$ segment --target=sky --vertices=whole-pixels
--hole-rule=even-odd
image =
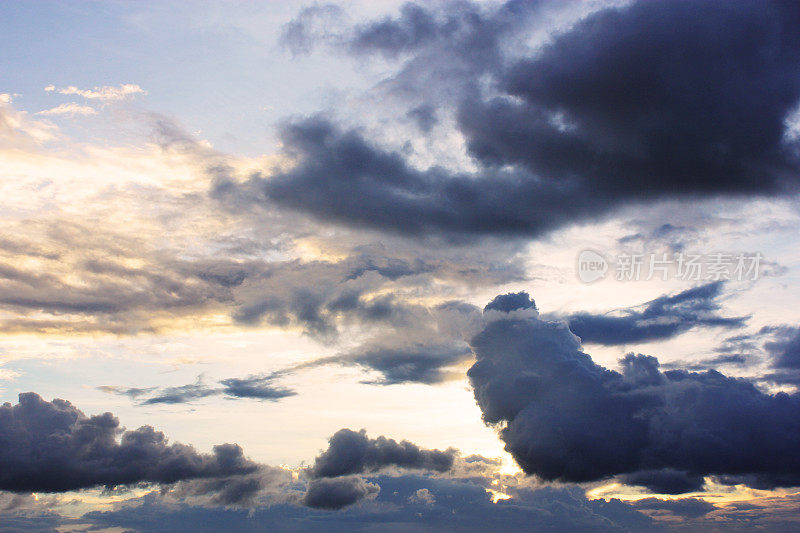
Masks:
[[[323,531],[742,531],[800,529],[800,309],[800,201],[800,6],[791,1],[655,0],[360,1],[204,2],[0,2],[0,445],[0,532]]]

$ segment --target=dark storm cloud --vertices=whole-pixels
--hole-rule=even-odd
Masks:
[[[111,487],[141,483],[156,483],[169,484],[184,480],[225,477],[250,474],[258,470],[258,465],[246,459],[238,445],[226,444],[215,446],[212,454],[200,454],[190,446],[177,443],[169,444],[164,434],[148,426],[126,431],[120,427],[118,419],[109,413],[88,417],[67,401],[57,399],[48,403],[34,393],[19,394],[19,404],[4,403],[0,409],[0,490],[16,492],[58,492],[100,486]]]
[[[280,133],[287,152],[298,165],[263,182],[262,195],[322,219],[416,235],[537,234],[574,222],[600,217],[623,205],[667,199],[783,193],[795,189],[800,162],[796,142],[786,136],[786,121],[800,99],[800,10],[794,2],[658,1],[603,7],[554,36],[528,57],[511,57],[500,44],[528,19],[514,11],[529,12],[525,2],[507,2],[492,12],[468,3],[457,4],[469,16],[442,15],[420,5],[407,4],[399,17],[352,28],[343,38],[351,50],[404,57],[403,79],[429,80],[426,64],[438,65],[457,89],[437,104],[455,106],[457,125],[479,170],[461,174],[434,167],[423,170],[412,167],[401,153],[374,145],[358,130],[344,130],[319,117],[288,123]],[[495,94],[475,88],[476,73],[485,73]]]
[[[357,502],[371,495],[375,495],[380,490],[379,486],[368,482],[358,477],[344,477],[335,479],[325,478],[311,480],[303,501],[307,507],[333,510],[337,510]]]
[[[480,175],[454,174],[442,168],[419,170],[410,166],[402,155],[373,145],[356,130],[342,131],[327,119],[318,116],[286,124],[282,130],[282,140],[287,152],[298,161],[296,167],[264,179],[253,195],[308,212],[317,218],[417,235],[433,232],[453,235],[476,233],[536,233],[556,227],[578,217],[601,212],[602,208],[596,201],[575,196],[560,186],[523,177],[516,171],[501,169],[487,170]]]
[[[704,484],[703,476],[699,475],[693,475],[688,473],[667,468],[660,470],[646,470],[620,476],[620,480],[629,485],[634,485],[643,486],[653,492],[661,494],[680,494],[690,492],[702,491]]]
[[[722,293],[724,282],[713,282],[683,291],[675,295],[665,295],[636,308],[626,309],[615,315],[603,314],[576,313],[567,317],[570,330],[581,338],[582,342],[606,345],[615,345],[668,339],[696,327],[716,327],[735,328],[743,326],[748,317],[725,317],[718,314],[720,307],[717,301]]]
[[[523,291],[518,293],[510,293],[503,295],[498,295],[484,307],[484,311],[496,310],[499,311],[508,312],[520,309],[532,309],[536,310],[536,303],[530,298],[529,294]]]
[[[509,314],[492,319],[471,342],[477,363],[467,372],[486,424],[504,424],[498,434],[524,471],[546,479],[576,482],[597,480],[619,475],[633,475],[640,481],[673,492],[697,487],[691,480],[704,476],[727,476],[728,482],[757,481],[761,487],[800,485],[800,462],[795,451],[800,444],[800,396],[781,393],[771,395],[761,392],[751,380],[727,377],[713,369],[702,373],[679,370],[661,371],[655,357],[629,354],[621,360],[621,373],[601,367],[582,351],[579,340],[565,324]]]
[[[408,441],[399,442],[382,436],[375,439],[368,438],[364,429],[358,432],[342,428],[329,438],[329,448],[316,458],[311,474],[314,478],[334,477],[367,472],[376,472],[384,468],[391,467],[406,469],[416,469],[443,472],[452,468],[457,451],[451,448],[445,451],[424,449]]]

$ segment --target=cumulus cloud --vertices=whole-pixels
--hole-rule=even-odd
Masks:
[[[328,478],[315,479],[310,482],[303,502],[308,506],[314,508],[337,510],[360,501],[365,498],[377,495],[380,489],[378,485],[366,481],[358,477],[344,477],[332,479]]]
[[[375,497],[380,490],[379,485],[359,476],[392,469],[396,472],[416,471],[440,473],[452,471],[458,452],[451,448],[445,451],[425,449],[405,440],[400,442],[382,437],[370,440],[365,433],[342,429],[331,436],[328,449],[318,456],[302,481],[293,482],[290,471],[253,462],[244,457],[242,450],[237,444],[216,445],[210,454],[200,453],[190,446],[169,442],[163,434],[148,426],[126,431],[110,412],[88,417],[69,402],[57,399],[48,403],[35,393],[20,394],[18,405],[2,404],[0,410],[0,490],[15,493],[41,492],[54,493],[98,487],[108,490],[150,484],[159,486],[162,497],[195,505],[240,507],[265,503],[304,504],[308,507],[335,510]],[[478,476],[487,475],[483,470],[462,465],[458,472]],[[13,498],[4,505],[9,509],[20,507],[25,501]],[[472,458],[470,462],[488,466],[488,461]]]
[[[661,370],[655,357],[630,353],[620,361],[621,372],[599,366],[581,350],[580,342],[565,323],[545,321],[534,315],[495,314],[471,343],[477,361],[467,372],[486,424],[499,424],[499,434],[505,446],[525,472],[549,480],[576,482],[592,481],[617,476],[667,492],[696,491],[703,476],[717,476],[729,483],[742,482],[763,487],[800,485],[800,465],[793,451],[800,443],[800,396],[781,393],[770,395],[760,391],[751,380],[728,377],[716,371]]]
[[[531,299],[529,294],[523,291],[518,293],[510,293],[503,295],[498,295],[484,307],[484,311],[489,311],[493,310],[507,312],[524,309],[530,309],[537,310],[535,302]]]
[[[314,478],[334,477],[367,472],[376,472],[389,467],[445,472],[452,468],[457,451],[451,448],[445,451],[424,449],[408,441],[399,442],[382,436],[375,439],[368,438],[365,429],[358,432],[347,429],[340,429],[329,440],[329,447],[317,457],[310,473]]]
[[[200,454],[190,446],[177,443],[170,444],[164,434],[148,426],[126,431],[120,427],[119,420],[110,413],[88,417],[68,401],[56,399],[48,403],[35,393],[19,394],[19,404],[4,403],[0,408],[0,490],[15,492],[58,492],[100,486],[112,487],[142,483],[169,484],[184,480],[217,478],[250,474],[258,470],[258,465],[245,458],[241,448],[234,443],[214,446],[212,454]]]
[[[615,345],[668,339],[697,327],[715,327],[736,328],[744,326],[747,317],[725,317],[718,314],[720,307],[718,300],[722,294],[724,282],[714,282],[685,290],[675,295],[666,295],[636,307],[605,314],[575,313],[566,318],[571,331],[579,337],[583,343],[607,345]]]

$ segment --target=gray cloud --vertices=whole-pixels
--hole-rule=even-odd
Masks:
[[[678,516],[690,518],[696,518],[707,514],[718,509],[712,503],[696,498],[688,498],[668,500],[653,498],[645,498],[636,501],[632,504],[634,508],[639,509],[663,511],[668,511]]]
[[[366,481],[358,477],[342,477],[332,479],[328,478],[314,479],[310,482],[303,501],[307,507],[334,510],[338,510],[358,502],[365,498],[376,495],[381,488],[377,485]]]
[[[391,467],[426,470],[441,472],[451,469],[457,452],[452,448],[445,451],[423,449],[412,443],[404,440],[399,443],[381,436],[375,439],[368,438],[364,429],[358,432],[347,429],[340,429],[329,440],[329,448],[317,457],[311,471],[312,476],[316,478],[333,477],[369,472],[376,472],[384,468]]]
[[[275,401],[297,394],[293,390],[273,384],[275,380],[287,372],[276,372],[269,374],[250,375],[242,378],[228,378],[218,381],[223,387],[215,387],[205,384],[201,375],[194,384],[171,387],[128,388],[116,386],[101,386],[97,388],[107,393],[127,396],[143,405],[168,404],[182,404],[209,397],[223,395],[228,398],[267,400]]]
[[[613,345],[669,339],[694,328],[703,327],[714,327],[737,328],[743,327],[748,317],[725,317],[718,314],[720,307],[718,300],[722,293],[724,282],[712,282],[671,295],[662,296],[635,308],[625,309],[613,314],[576,313],[567,317],[570,330],[581,338],[582,342],[606,345]]]
[[[184,480],[225,477],[252,474],[259,466],[245,458],[240,447],[234,443],[215,446],[211,454],[200,454],[190,446],[176,443],[168,444],[166,437],[149,426],[127,431],[120,428],[118,419],[109,413],[88,417],[67,401],[57,399],[48,403],[34,393],[19,394],[19,404],[4,403],[0,408],[0,484],[0,490],[16,492],[58,492],[98,486],[111,487],[141,483],[173,483]]]
[[[467,174],[438,168],[416,169],[402,154],[367,141],[365,135],[318,116],[286,124],[281,134],[285,148],[298,164],[254,185],[253,201],[269,199],[321,219],[419,236],[537,235],[568,224],[604,216],[622,206],[665,199],[780,194],[795,190],[798,162],[796,142],[786,136],[786,120],[800,99],[800,35],[796,5],[783,1],[730,3],[718,0],[692,1],[642,1],[603,7],[558,32],[528,55],[516,32],[535,23],[539,4],[511,1],[488,9],[465,2],[440,10],[407,3],[399,16],[342,30],[335,39],[337,45],[359,54],[377,53],[402,59],[401,73],[392,81],[412,86],[446,78],[450,93],[427,105],[455,107],[457,127],[478,170]],[[482,90],[476,82],[482,74],[492,89]],[[523,55],[509,53],[512,48],[523,50]]]
[[[477,360],[468,373],[486,424],[504,424],[498,434],[524,471],[548,480],[579,482],[597,480],[619,475],[634,475],[633,479],[674,492],[697,489],[697,478],[713,475],[730,482],[744,482],[766,487],[799,485],[800,466],[793,451],[800,443],[800,397],[783,393],[772,395],[761,392],[751,380],[727,377],[714,370],[699,373],[682,370],[661,371],[655,357],[630,354],[621,360],[622,372],[602,368],[581,351],[579,340],[564,323],[544,321],[535,316],[510,314],[493,318],[471,342]],[[652,471],[672,471],[657,475]]]
[[[276,400],[297,394],[290,389],[274,385],[273,382],[275,375],[253,375],[242,378],[230,378],[219,381],[224,387],[222,393],[230,397],[268,400]]]
[[[382,379],[373,383],[385,385],[414,382],[432,384],[444,381],[447,377],[446,368],[471,358],[471,353],[468,346],[458,344],[428,345],[392,348],[368,347],[359,353],[338,358],[338,362],[349,364],[355,364],[382,373]]]
[[[543,532],[628,531],[656,531],[661,529],[657,522],[635,509],[631,504],[617,500],[590,500],[580,487],[548,488],[515,492],[511,500],[494,503],[483,487],[465,479],[439,479],[422,476],[405,475],[396,477],[378,476],[365,481],[351,478],[319,479],[316,487],[333,487],[320,495],[320,503],[332,503],[332,494],[341,495],[339,502],[351,501],[345,496],[369,493],[365,505],[354,504],[337,511],[279,504],[243,510],[168,505],[153,494],[124,507],[89,513],[81,517],[81,521],[97,527],[116,527],[147,530],[157,533],[190,528],[194,531],[205,532],[224,530],[247,531],[312,531],[341,532],[378,530],[401,531],[496,532],[499,525],[512,531],[534,530]],[[423,489],[430,497],[421,502],[413,498]]]

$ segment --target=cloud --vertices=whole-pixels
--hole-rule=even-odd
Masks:
[[[714,282],[685,290],[677,294],[662,296],[635,308],[625,309],[614,314],[600,314],[580,313],[572,314],[566,318],[571,331],[579,337],[583,343],[607,345],[615,345],[668,339],[697,327],[715,327],[736,328],[743,327],[748,317],[725,317],[718,314],[720,306],[717,302],[724,286],[724,282]]]
[[[65,103],[50,109],[37,112],[36,114],[46,116],[60,115],[75,116],[82,115],[84,116],[97,114],[97,111],[93,108],[89,106],[83,106],[76,103]]]
[[[452,468],[457,451],[451,448],[445,451],[423,449],[408,441],[397,442],[382,436],[375,439],[368,438],[364,429],[358,432],[347,429],[340,429],[329,440],[329,448],[317,457],[310,473],[314,478],[334,477],[367,472],[376,472],[388,467],[425,470],[443,472]]]
[[[69,402],[58,399],[48,403],[35,393],[19,394],[19,404],[6,403],[0,406],[0,470],[0,490],[15,492],[59,492],[100,486],[111,487],[144,483],[169,484],[184,480],[227,477],[254,473],[259,466],[245,458],[241,448],[235,444],[216,445],[211,454],[200,454],[190,446],[177,443],[169,444],[165,435],[148,426],[126,431],[120,427],[119,420],[109,413],[88,417]]]
[[[711,503],[702,499],[692,498],[688,498],[668,500],[653,498],[645,498],[634,502],[633,501],[632,506],[637,509],[647,510],[668,511],[678,516],[690,518],[696,518],[707,514],[718,509]]]
[[[781,393],[770,395],[760,391],[751,380],[727,377],[713,369],[701,373],[682,370],[661,371],[656,357],[629,354],[621,360],[621,373],[598,365],[582,351],[579,340],[564,323],[511,313],[487,318],[487,326],[470,341],[477,361],[467,372],[486,424],[499,424],[499,434],[507,449],[526,473],[546,479],[573,482],[593,481],[621,475],[671,493],[696,489],[699,477],[718,476],[727,483],[741,482],[764,487],[800,485],[800,465],[793,451],[800,443],[800,396]]]
[[[445,78],[451,91],[426,105],[451,108],[475,170],[459,172],[438,167],[418,169],[400,152],[368,140],[368,134],[319,116],[286,123],[280,134],[287,154],[297,165],[260,182],[249,193],[254,203],[269,200],[327,221],[418,236],[442,235],[454,239],[478,235],[539,235],[562,226],[606,216],[621,207],[665,200],[786,194],[796,190],[799,165],[797,141],[786,135],[786,122],[800,101],[800,36],[797,7],[787,2],[739,3],[708,1],[642,1],[604,6],[542,40],[531,53],[517,32],[534,24],[540,5],[510,1],[491,9],[464,2],[444,13],[416,4],[406,4],[400,16],[344,29],[333,41],[356,54],[376,53],[401,59],[401,72],[392,81],[413,86]],[[436,99],[436,89],[424,92]]]
[[[534,301],[530,298],[529,294],[523,291],[518,293],[510,293],[503,295],[498,295],[484,307],[484,311],[489,311],[493,310],[505,312],[509,312],[517,310],[531,309],[535,311],[537,309]]]
[[[341,7],[329,3],[327,4],[315,4],[303,8],[294,19],[283,26],[280,38],[280,43],[296,55],[309,53],[319,41],[333,42],[339,38],[337,25],[343,24],[345,14]]]
[[[447,368],[470,358],[472,354],[468,348],[460,343],[437,345],[418,345],[395,347],[368,346],[358,352],[344,356],[333,358],[336,362],[344,364],[355,364],[371,370],[379,371],[383,376],[380,380],[369,382],[375,384],[388,385],[402,383],[424,383],[429,384],[440,383],[448,378]]]
[[[343,131],[328,119],[318,116],[286,124],[280,133],[286,151],[298,161],[295,167],[255,183],[249,198],[257,202],[270,201],[304,211],[319,219],[419,236],[436,233],[454,236],[460,234],[533,234],[557,227],[576,214],[602,211],[598,203],[571,197],[561,188],[521,177],[518,173],[501,169],[487,169],[478,175],[462,174],[454,175],[442,168],[419,170],[411,166],[401,154],[385,150],[369,142],[356,130]],[[571,211],[563,209],[566,201],[575,202]]]
[[[360,501],[365,498],[376,496],[380,489],[378,485],[366,481],[358,477],[344,477],[332,479],[326,478],[315,479],[310,482],[303,501],[308,507],[333,510],[337,510]]]
[[[172,387],[162,387],[130,388],[115,386],[101,386],[97,388],[107,393],[127,396],[136,401],[141,405],[170,404],[182,404],[209,397],[222,395],[227,398],[268,400],[275,401],[297,394],[293,390],[275,385],[274,380],[287,372],[276,372],[271,374],[251,375],[241,378],[228,378],[218,381],[223,387],[213,387],[205,384],[200,375],[195,383]]]
[[[359,321],[361,325],[374,326],[374,334],[356,347],[335,355],[309,361],[287,367],[275,372],[273,376],[293,374],[303,370],[329,365],[358,366],[365,370],[378,372],[382,376],[363,381],[375,385],[392,385],[406,383],[437,384],[453,378],[461,379],[463,374],[459,366],[471,358],[472,354],[464,340],[478,329],[481,317],[479,308],[465,302],[448,301],[432,306],[414,305],[398,302],[390,295],[364,301],[356,292],[343,292],[327,304],[321,304],[316,308],[343,314],[344,318]]]
[[[7,369],[0,367],[0,381],[12,380],[20,376],[21,374],[20,372],[9,369]]]
[[[416,74],[426,69],[439,69],[440,77],[455,74],[463,75],[467,71],[477,72],[501,65],[504,41],[531,27],[535,15],[542,16],[552,4],[539,1],[511,1],[488,7],[475,2],[447,2],[436,5],[421,5],[412,1],[401,5],[399,16],[352,24],[342,8],[334,4],[305,8],[289,23],[284,26],[280,41],[294,53],[309,53],[318,45],[326,45],[359,56],[379,54],[388,59],[406,60],[405,69]],[[565,1],[559,7],[569,6]]]
[[[769,365],[770,371],[761,376],[763,380],[778,384],[800,385],[800,327],[784,326],[765,326],[755,334],[751,335],[751,339],[767,338],[762,347]]]
[[[244,378],[229,378],[219,381],[224,387],[222,393],[229,397],[240,398],[247,398],[265,400],[276,400],[297,394],[290,389],[273,385],[274,375],[251,375]]]
[[[317,480],[317,487],[334,487],[321,495],[321,503],[332,503],[332,493],[345,496],[371,491],[363,505],[352,505],[337,511],[282,504],[260,506],[246,510],[171,505],[154,494],[112,509],[87,513],[79,520],[96,528],[144,529],[156,533],[187,529],[199,532],[227,530],[242,531],[314,531],[337,532],[381,530],[386,531],[419,531],[490,532],[497,531],[498,523],[509,530],[528,530],[532,527],[543,532],[620,531],[658,530],[658,523],[627,503],[616,500],[590,500],[580,488],[550,488],[521,492],[514,499],[493,503],[486,489],[467,479],[438,479],[411,475],[398,477],[378,476],[365,481],[347,478]],[[412,500],[420,491],[431,496],[423,501]]]
[[[156,390],[156,387],[137,388],[133,387],[126,388],[124,387],[103,385],[105,386],[98,386],[97,389],[109,394],[115,394],[127,396],[134,400],[141,396]]]
[[[704,479],[702,475],[694,474],[669,468],[658,470],[643,470],[634,472],[630,474],[624,474],[618,478],[626,484],[646,487],[650,491],[660,494],[679,494],[702,491],[704,484]]]
[[[785,328],[778,328],[774,339],[769,341],[764,344],[766,351],[773,356],[773,366],[778,369],[796,370],[800,369],[800,328],[795,328],[787,327]]]
[[[439,121],[437,115],[436,111],[432,106],[423,104],[414,108],[407,112],[406,117],[412,120],[421,131],[428,133],[436,126]]]
[[[202,379],[198,378],[197,383],[174,387],[168,387],[157,390],[154,395],[141,401],[142,405],[165,404],[177,404],[184,403],[214,395],[219,394],[219,391],[209,387],[202,383]]]
[[[436,501],[435,496],[426,488],[416,490],[413,495],[407,500],[411,503],[424,504],[434,504]]]
[[[45,91],[50,92],[56,92],[63,95],[77,95],[87,99],[95,99],[104,102],[110,102],[122,100],[140,94],[148,94],[139,85],[133,84],[122,84],[118,86],[107,86],[95,87],[92,89],[80,89],[75,86],[70,86],[59,89],[52,85],[46,86]]]

